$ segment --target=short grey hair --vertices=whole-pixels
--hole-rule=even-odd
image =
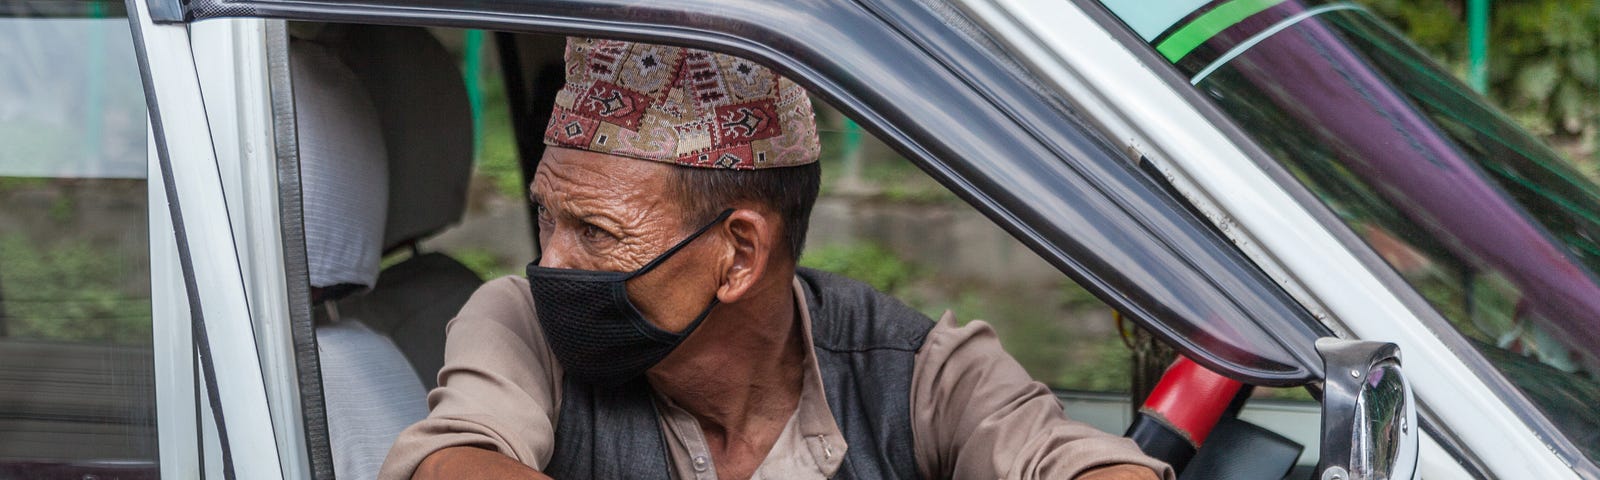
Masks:
[[[738,170],[676,166],[671,185],[684,208],[682,220],[686,225],[698,226],[711,221],[724,210],[739,202],[753,202],[767,206],[780,215],[782,236],[792,260],[798,261],[803,250],[811,212],[819,193],[821,181],[820,161],[804,165],[746,170]]]

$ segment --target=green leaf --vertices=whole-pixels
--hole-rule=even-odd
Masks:
[[[1595,52],[1589,52],[1583,55],[1584,51],[1579,54],[1568,56],[1568,64],[1569,72],[1573,77],[1584,85],[1593,86],[1600,84],[1600,59],[1596,58]]]
[[[1583,88],[1573,81],[1567,81],[1561,83],[1552,100],[1551,107],[1551,117],[1554,123],[1563,133],[1576,134],[1582,129],[1587,107]]]
[[[1524,99],[1538,103],[1551,95],[1556,86],[1559,79],[1559,70],[1554,60],[1548,57],[1522,69],[1516,74],[1515,85],[1517,94]]]

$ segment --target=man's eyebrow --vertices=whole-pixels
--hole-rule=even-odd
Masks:
[[[536,191],[530,189],[529,198],[530,202],[534,204],[542,205],[544,203],[541,195]]]

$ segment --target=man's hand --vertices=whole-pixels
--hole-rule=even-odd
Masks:
[[[549,480],[549,477],[509,457],[493,451],[469,446],[459,446],[442,449],[427,456],[413,474],[412,480],[457,479],[467,478],[478,479],[516,479]]]
[[[1159,476],[1153,471],[1143,466],[1128,464],[1117,464],[1089,470],[1077,476],[1076,480],[1160,480]]]

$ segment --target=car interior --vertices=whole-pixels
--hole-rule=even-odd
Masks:
[[[308,272],[312,294],[329,445],[336,474],[343,479],[373,477],[398,431],[427,415],[425,396],[443,362],[444,326],[482,281],[475,273],[447,255],[423,250],[418,243],[461,219],[472,158],[471,120],[463,84],[450,53],[426,29],[342,25],[307,28],[290,35],[290,57],[299,151]],[[391,252],[400,259],[380,270],[380,259]]]

